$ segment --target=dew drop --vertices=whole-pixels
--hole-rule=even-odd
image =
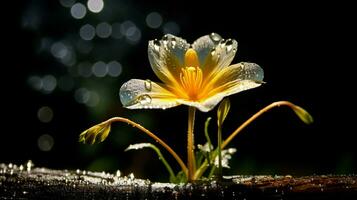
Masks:
[[[145,79],[144,85],[145,83],[145,88],[147,91],[151,91],[152,89],[152,84],[151,80],[147,79],[146,81]]]
[[[23,171],[24,167],[23,165],[20,165],[19,168],[20,171]]]
[[[121,176],[121,171],[119,170],[116,171],[116,176],[119,177]]]
[[[218,42],[222,39],[220,35],[216,33],[212,33],[211,32],[210,37],[214,42]]]
[[[146,95],[139,96],[137,100],[141,105],[143,105],[150,104],[152,100],[152,99],[149,95],[145,94]]]
[[[175,48],[176,44],[177,43],[175,39],[173,38],[171,42],[172,48]]]
[[[211,52],[211,56],[215,56],[216,52],[216,50],[214,48]]]
[[[129,175],[129,179],[133,180],[135,177],[133,173],[130,173]]]
[[[233,48],[233,41],[230,39],[228,39],[225,44],[226,44],[226,48],[227,52],[230,52]]]
[[[34,165],[32,161],[30,160],[26,163],[28,173],[30,170],[31,172],[31,170]]]
[[[153,41],[154,46],[154,50],[158,52],[160,51],[160,41],[156,39]]]

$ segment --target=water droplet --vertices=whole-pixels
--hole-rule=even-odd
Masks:
[[[135,177],[133,173],[130,173],[129,175],[129,179],[133,180]]]
[[[80,174],[81,172],[78,168],[76,171],[77,174]]]
[[[116,171],[116,176],[119,177],[121,176],[121,171],[119,170]]]
[[[228,39],[225,44],[226,44],[226,48],[227,52],[230,52],[233,48],[233,41],[230,39]]]
[[[211,51],[211,56],[215,56],[216,52],[216,50],[214,49],[212,50]]]
[[[143,105],[150,104],[152,100],[152,99],[149,95],[145,94],[146,95],[139,96],[137,100],[141,105]]]
[[[32,161],[30,160],[26,163],[27,169],[28,172],[32,170],[31,169],[34,165]]]
[[[13,164],[11,163],[9,163],[8,166],[8,168],[11,168],[9,169],[13,168]]]
[[[165,48],[167,48],[167,45],[169,41],[168,35],[164,35],[162,39],[162,41],[164,45]]]
[[[155,39],[153,42],[154,46],[154,50],[158,52],[160,51],[160,45],[161,45],[159,40]]]
[[[220,35],[216,33],[212,33],[211,32],[210,37],[214,42],[218,42],[222,39]]]
[[[19,168],[20,171],[23,171],[24,167],[23,165],[20,165]]]
[[[147,91],[151,91],[152,89],[152,84],[151,80],[147,79],[146,81],[145,79],[144,85],[145,83],[145,88]]]
[[[24,194],[28,194],[28,192],[26,191],[21,192]]]
[[[176,44],[177,43],[175,38],[172,38],[171,42],[172,48],[175,48]]]

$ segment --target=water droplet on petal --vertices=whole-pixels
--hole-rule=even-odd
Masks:
[[[145,94],[146,95],[139,96],[137,100],[138,100],[138,102],[142,105],[150,104],[152,100],[152,99],[149,95]]]
[[[222,39],[220,35],[216,33],[212,33],[211,32],[210,37],[214,42],[218,42]]]
[[[229,52],[233,49],[233,41],[230,39],[228,39],[225,44],[226,45],[226,49],[228,53]]]
[[[152,42],[154,43],[154,47],[155,51],[159,52],[160,50],[160,41],[156,39]]]
[[[216,50],[214,48],[211,52],[211,56],[215,56],[216,52]]]
[[[145,83],[145,88],[147,91],[151,91],[152,89],[152,84],[151,80],[147,79],[146,81],[145,79],[144,85]]]

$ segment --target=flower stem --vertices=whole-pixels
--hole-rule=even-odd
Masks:
[[[239,133],[247,126],[260,116],[271,109],[275,107],[283,106],[287,106],[293,109],[297,107],[296,105],[288,101],[279,101],[270,104],[259,111],[252,116],[241,125],[225,140],[223,142],[221,146],[221,149],[224,149],[234,138]],[[206,159],[201,165],[195,174],[195,179],[197,179],[201,177],[207,169],[209,165],[208,166],[209,161]],[[217,150],[218,152],[217,148],[216,150],[212,152],[211,160],[214,160],[218,153]]]
[[[247,120],[232,133],[222,144],[222,148],[223,148],[229,144],[234,137],[240,133],[243,129],[260,116],[271,109],[275,107],[283,106],[287,106],[291,108],[297,107],[296,106],[296,105],[288,101],[277,101],[279,102],[274,102],[265,107],[256,113]]]
[[[217,136],[218,138],[218,142],[217,146],[218,152],[218,169],[217,176],[220,180],[222,177],[222,156],[221,152],[222,148],[222,127],[220,126],[218,126]]]
[[[128,119],[120,117],[114,117],[108,120],[104,123],[121,122],[127,123],[131,125],[135,128],[137,128],[142,131],[146,134],[152,138],[161,145],[173,156],[180,166],[183,172],[188,176],[188,171],[186,166],[182,160],[173,149],[158,137],[154,134],[139,124],[136,123]]]
[[[195,180],[194,176],[195,172],[195,168],[196,168],[195,164],[194,145],[194,128],[195,114],[196,108],[194,107],[189,107],[188,122],[188,131],[187,150],[187,159],[188,173],[187,178],[188,176],[188,181],[191,182]]]

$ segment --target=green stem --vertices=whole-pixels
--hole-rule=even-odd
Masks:
[[[205,129],[204,127],[205,136],[209,146],[209,150],[211,150],[212,144],[211,140],[208,133],[208,128],[210,121],[212,118],[210,117],[208,117],[205,123]]]
[[[158,137],[154,134],[139,124],[136,123],[128,119],[120,117],[114,117],[102,123],[122,122],[127,123],[131,125],[135,128],[137,128],[142,131],[146,134],[152,138],[166,149],[176,160],[180,166],[182,170],[186,175],[187,176],[188,171],[186,166],[182,160],[173,149]]]
[[[220,178],[222,177],[222,153],[221,155],[222,147],[221,149],[222,141],[222,128],[223,127],[219,126],[218,127],[217,135],[218,139],[217,147],[218,151],[218,171],[217,175],[219,179]]]
[[[188,181],[191,182],[195,180],[194,176],[195,172],[195,164],[194,145],[194,128],[195,114],[196,108],[194,107],[189,107],[188,124],[188,129],[187,152],[187,157],[188,177]]]
[[[159,158],[165,166],[170,175],[170,180],[177,178],[175,177],[175,173],[173,171],[171,167],[168,163],[164,157],[161,152],[155,145],[151,144],[150,146],[157,154]]]

